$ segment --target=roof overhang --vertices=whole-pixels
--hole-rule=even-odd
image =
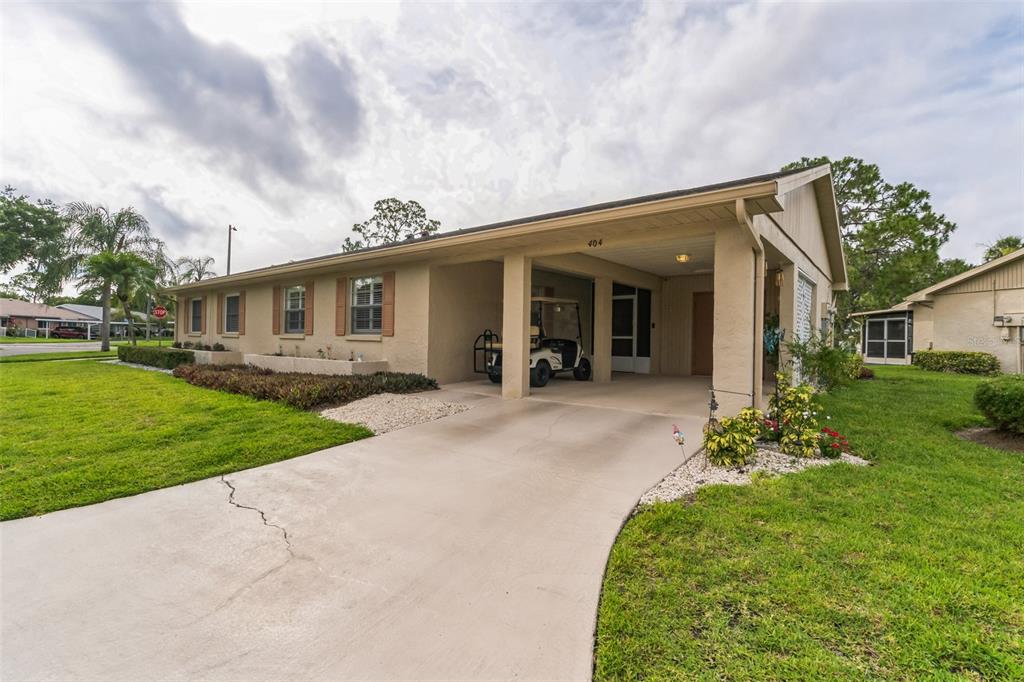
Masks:
[[[778,198],[780,192],[778,177],[764,175],[770,179],[756,178],[741,184],[731,183],[602,204],[465,229],[385,246],[306,259],[209,279],[163,289],[169,293],[179,293],[232,285],[284,278],[294,274],[327,271],[358,264],[397,262],[412,260],[442,251],[451,251],[487,242],[499,242],[512,238],[548,236],[557,231],[688,210],[701,211],[703,207],[732,207],[738,199],[746,200],[747,210],[753,214],[777,212],[783,210]],[[709,213],[708,220],[715,214]]]

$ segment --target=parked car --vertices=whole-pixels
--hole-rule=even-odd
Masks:
[[[84,328],[72,326],[58,326],[50,330],[50,338],[69,339],[77,338],[82,339],[87,339],[87,334]]]

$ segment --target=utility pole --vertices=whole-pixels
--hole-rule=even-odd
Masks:
[[[228,229],[228,237],[227,260],[227,270],[226,274],[229,275],[231,274],[231,251],[232,233],[238,229],[229,224]]]

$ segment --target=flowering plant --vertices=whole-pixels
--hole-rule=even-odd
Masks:
[[[850,447],[847,439],[838,432],[827,427],[821,429],[818,439],[818,446],[822,456],[828,458],[838,458],[842,453],[850,452]]]

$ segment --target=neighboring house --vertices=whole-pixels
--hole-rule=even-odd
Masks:
[[[59,326],[80,326],[87,325],[90,320],[89,316],[71,310],[14,299],[0,298],[0,327],[6,328],[16,326],[23,329],[36,331],[38,336],[45,336],[48,328]]]
[[[835,291],[845,289],[847,279],[830,168],[822,166],[612,202],[465,229],[380,247],[307,259],[173,287],[181,317],[176,339],[216,344],[247,354],[275,354],[385,361],[390,370],[426,373],[445,383],[474,379],[473,344],[485,328],[499,332],[503,342],[502,396],[515,399],[529,394],[528,369],[531,295],[556,296],[580,301],[585,350],[592,356],[593,382],[611,382],[613,370],[676,376],[703,375],[726,413],[762,401],[764,362],[762,325],[766,313],[778,314],[782,327],[805,339],[815,328],[827,328]]]
[[[913,353],[922,350],[984,351],[993,354],[999,359],[1002,370],[1008,373],[1024,373],[1024,248],[913,293],[900,303],[888,309],[861,312],[853,316],[862,318],[861,343],[862,354],[867,362],[878,364],[909,364]]]

